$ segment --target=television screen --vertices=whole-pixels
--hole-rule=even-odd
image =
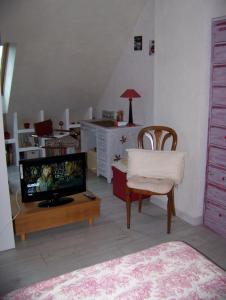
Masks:
[[[63,202],[69,202],[65,197],[62,201],[62,197],[86,191],[86,158],[85,153],[76,153],[67,155],[25,160],[20,161],[20,171],[21,187],[22,201],[27,202],[45,200],[51,200],[45,202],[46,206],[51,206],[63,204]],[[49,204],[53,201],[52,205]]]

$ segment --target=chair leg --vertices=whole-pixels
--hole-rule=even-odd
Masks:
[[[175,206],[174,199],[174,188],[172,191],[172,215],[175,216],[176,216]]]
[[[142,198],[141,200],[142,196],[143,195],[139,194],[139,201],[138,199],[139,203],[138,208],[139,213],[141,213],[142,209]]]
[[[130,196],[131,194],[128,188],[127,187],[126,196],[127,194],[126,201],[127,217],[127,228],[130,229],[130,225],[131,213],[131,198]]]
[[[171,226],[172,212],[172,202],[173,196],[172,189],[167,195],[168,199],[167,204],[167,234],[169,234],[171,230]]]

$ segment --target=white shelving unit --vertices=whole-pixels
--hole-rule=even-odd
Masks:
[[[45,149],[40,147],[45,145],[45,143],[48,138],[41,138],[40,141],[40,146],[36,146],[21,147],[19,142],[22,135],[30,134],[35,133],[35,132],[34,128],[20,128],[19,129],[17,112],[15,112],[13,116],[13,138],[5,140],[5,144],[12,144],[15,159],[14,159],[17,166],[19,165],[19,161],[20,159],[21,153],[25,153],[30,151],[39,151],[39,155],[43,157],[45,157],[46,153]],[[64,125],[64,129],[68,130],[76,128],[80,128],[80,124],[78,123],[71,123],[70,118],[70,112],[68,108],[64,111],[63,115]],[[38,112],[37,119],[33,122],[40,122],[45,120],[44,111],[45,110],[41,110]],[[61,135],[54,135],[57,137],[62,137],[62,133]],[[63,134],[68,136],[68,133]]]
[[[13,132],[14,138],[11,140],[15,140],[13,142],[15,145],[15,159],[17,167],[19,165],[20,155],[22,153],[24,153],[30,151],[39,151],[42,157],[43,156],[45,155],[44,149],[41,148],[36,146],[21,147],[19,143],[19,142],[21,135],[30,134],[35,133],[35,132],[34,128],[29,128],[27,129],[23,128],[19,129],[18,126],[18,119],[17,112],[15,112],[13,116]],[[42,109],[38,114],[37,122],[42,121],[44,121],[44,112]]]

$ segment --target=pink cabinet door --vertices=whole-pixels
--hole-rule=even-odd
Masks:
[[[222,208],[220,208],[212,204],[207,202],[206,205],[204,219],[204,223],[209,227],[220,234],[226,237],[226,210],[222,210]]]

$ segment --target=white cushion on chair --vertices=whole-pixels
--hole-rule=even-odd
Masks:
[[[134,176],[150,178],[154,178],[171,179],[175,184],[179,184],[182,180],[184,171],[185,152],[169,151],[159,151],[139,149],[128,149],[128,166],[127,177],[129,181],[129,178]]]
[[[154,193],[164,194],[168,193],[172,188],[174,184],[174,181],[170,179],[154,178],[150,178],[137,176],[133,176],[128,179],[127,184],[128,187],[142,190],[156,192]]]

